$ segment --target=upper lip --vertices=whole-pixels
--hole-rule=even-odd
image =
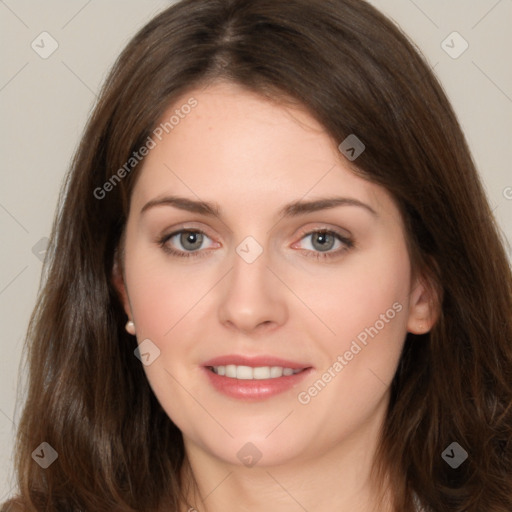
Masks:
[[[284,359],[268,355],[250,356],[231,354],[216,357],[209,360],[202,364],[206,367],[213,367],[231,365],[255,367],[276,366],[294,369],[302,369],[311,367],[311,365]]]

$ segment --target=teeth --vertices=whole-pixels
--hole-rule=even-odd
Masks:
[[[268,367],[256,367],[252,369],[253,373],[253,378],[256,379],[262,379],[271,378],[272,374],[271,369]],[[273,367],[278,370],[279,370],[279,367]]]
[[[237,374],[236,365],[229,365],[225,366],[225,375],[226,377],[235,378],[237,377]]]
[[[281,377],[283,374],[283,368],[279,367],[271,367],[269,370],[270,375],[268,376],[271,378]]]
[[[252,379],[253,377],[253,370],[251,367],[245,366],[237,366],[236,369],[236,378],[245,380]]]
[[[257,380],[273,378],[278,378],[284,376],[290,376],[300,372],[304,369],[295,369],[276,366],[255,367],[231,365],[226,365],[224,366],[217,366],[211,367],[213,372],[219,375],[242,380],[251,380],[255,379]]]

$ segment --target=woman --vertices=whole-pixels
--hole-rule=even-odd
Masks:
[[[512,279],[505,252],[459,124],[445,96],[429,68],[398,29],[372,7],[359,0],[209,0],[184,0],[164,11],[139,32],[123,52],[106,83],[68,175],[48,252],[46,280],[29,328],[30,380],[17,446],[19,497],[10,505],[26,511],[142,511],[317,510],[328,506],[335,510],[504,512],[512,508]]]

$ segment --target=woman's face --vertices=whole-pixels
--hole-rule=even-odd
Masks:
[[[133,192],[125,238],[124,283],[118,281],[127,314],[134,322],[147,377],[161,405],[183,434],[187,446],[229,463],[270,465],[309,459],[341,448],[360,435],[375,439],[384,416],[388,394],[407,331],[419,333],[429,329],[425,289],[413,280],[401,216],[387,191],[356,176],[335,144],[318,123],[305,112],[275,104],[232,84],[218,83],[206,89],[191,91],[165,113],[163,123],[180,110],[179,121],[162,133],[147,156]],[[179,109],[192,97],[198,102],[193,108]]]

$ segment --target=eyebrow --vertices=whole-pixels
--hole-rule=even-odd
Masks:
[[[279,213],[279,217],[294,217],[326,209],[330,209],[340,206],[356,206],[364,209],[373,215],[378,216],[377,212],[369,205],[361,201],[354,198],[340,197],[333,197],[307,201],[298,200],[284,206]],[[142,207],[140,215],[152,208],[160,206],[171,206],[179,209],[212,217],[221,217],[221,210],[218,204],[199,200],[193,200],[188,198],[177,196],[167,196],[151,200]]]

